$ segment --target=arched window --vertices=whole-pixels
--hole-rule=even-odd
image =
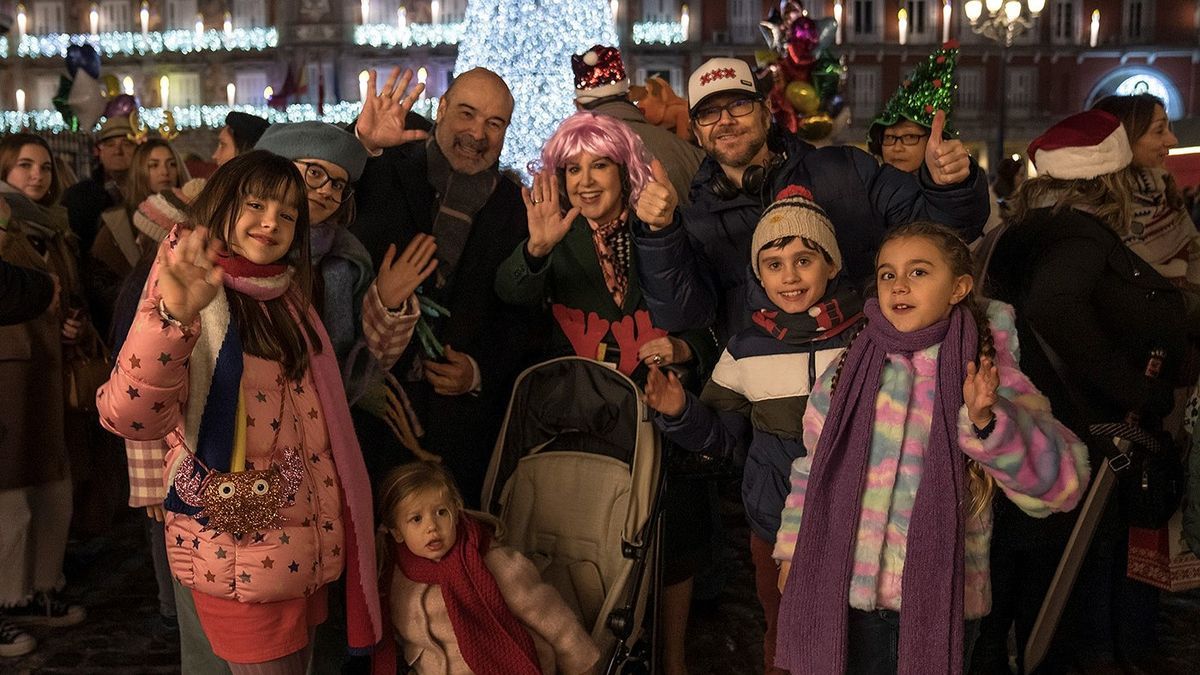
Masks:
[[[1101,98],[1110,95],[1130,95],[1142,93],[1149,93],[1161,99],[1168,116],[1172,121],[1184,117],[1184,108],[1183,99],[1176,85],[1163,72],[1144,66],[1131,66],[1118,69],[1102,79],[1093,90],[1087,101],[1088,109]]]

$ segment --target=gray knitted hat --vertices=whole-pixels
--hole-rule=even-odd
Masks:
[[[310,158],[323,160],[338,165],[347,171],[350,182],[357,181],[362,174],[368,155],[361,143],[353,134],[335,125],[316,121],[306,121],[297,123],[275,124],[270,126],[255,145],[255,149],[268,151],[291,160]]]
[[[804,187],[797,185],[789,185],[779,192],[774,203],[767,207],[760,219],[752,236],[751,263],[756,276],[761,280],[758,259],[758,254],[766,244],[786,236],[797,236],[815,243],[829,255],[837,269],[842,269],[842,258],[833,226],[824,210],[814,202],[811,193]]]

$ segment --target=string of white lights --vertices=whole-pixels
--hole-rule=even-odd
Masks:
[[[683,43],[685,39],[683,24],[679,22],[648,21],[633,23],[632,39],[635,44],[661,44],[666,45]]]
[[[140,55],[168,53],[190,53],[204,51],[260,51],[278,46],[278,33],[275,27],[222,30],[208,30],[200,33],[190,30],[170,30],[162,32],[107,32],[96,34],[73,34],[23,35],[16,49],[16,56],[22,58],[40,58],[65,56],[69,46],[90,44],[105,57],[120,55]],[[7,37],[0,37],[0,57],[9,58],[10,44]]]
[[[348,124],[356,119],[363,105],[358,101],[343,101],[324,105],[322,114],[318,114],[316,104],[292,104],[282,111],[263,105],[199,105],[171,107],[176,129],[184,130],[204,128],[219,129],[224,126],[226,114],[233,110],[265,118],[273,123],[288,123],[317,120],[340,125]],[[7,110],[0,113],[0,131],[11,133],[26,130],[53,133],[69,131],[59,111],[42,109],[21,113]],[[163,108],[141,108],[139,117],[152,130],[164,122]],[[427,97],[416,102],[412,111],[432,119],[437,107],[438,97]]]

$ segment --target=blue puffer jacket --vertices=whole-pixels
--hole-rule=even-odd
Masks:
[[[856,330],[853,324],[832,336],[814,332],[785,342],[754,323],[730,339],[700,397],[688,391],[684,409],[678,416],[654,415],[657,426],[678,446],[713,456],[744,458],[741,490],[747,521],[754,533],[765,541],[773,543],[780,525],[781,513],[791,488],[789,480],[792,461],[806,455],[802,422],[809,394],[827,368],[836,366]],[[748,306],[780,311],[768,298],[756,279],[748,284]],[[842,309],[853,317],[861,317],[862,300],[851,291],[846,291],[855,298],[843,300]],[[832,291],[827,291],[822,303],[833,297]],[[748,279],[755,278],[747,268]]]
[[[880,166],[872,156],[852,146],[818,148],[790,134],[773,135],[773,147],[781,145],[787,156],[780,168],[772,172],[771,184],[763,200],[743,194],[725,201],[713,192],[709,182],[722,169],[715,160],[707,156],[692,182],[691,203],[671,225],[655,233],[635,219],[633,230],[639,253],[637,265],[644,294],[656,325],[673,332],[714,325],[720,345],[749,324],[744,272],[754,229],[768,201],[782,188],[793,183],[806,186],[834,223],[847,277],[862,285],[873,277],[874,258],[886,228],[919,219],[932,220],[958,229],[969,242],[979,235],[990,211],[985,173],[972,161],[971,174],[960,184],[948,187],[937,186],[923,166],[918,176],[905,173],[890,166]]]

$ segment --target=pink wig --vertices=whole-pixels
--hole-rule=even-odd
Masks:
[[[557,173],[564,170],[567,163],[582,152],[609,159],[622,167],[629,186],[629,205],[634,205],[644,186],[652,180],[650,155],[641,139],[626,124],[610,116],[585,111],[575,113],[563,121],[543,147],[540,160],[543,170]]]

